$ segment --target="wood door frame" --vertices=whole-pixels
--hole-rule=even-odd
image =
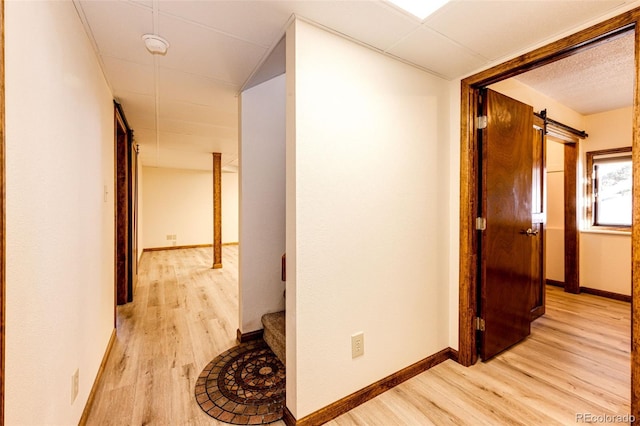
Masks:
[[[138,199],[138,175],[137,171],[139,158],[138,157],[138,149],[133,140],[133,131],[129,128],[125,118],[124,119],[127,129],[127,156],[128,178],[127,186],[128,194],[127,200],[128,212],[127,222],[128,236],[128,252],[129,258],[127,263],[128,295],[128,301],[133,301],[134,290],[137,284],[138,268],[138,254],[137,237],[138,239],[137,219],[138,211],[137,207]],[[124,117],[124,113],[121,109],[122,116]]]
[[[534,266],[532,261],[532,271],[537,271],[538,275],[534,285],[537,290],[532,296],[538,303],[532,307],[530,314],[531,322],[546,313],[546,296],[545,292],[546,276],[545,260],[546,240],[545,236],[547,207],[546,199],[548,186],[546,172],[547,138],[545,134],[545,119],[538,115],[534,114],[533,121],[533,126],[535,134],[534,140],[539,139],[540,146],[536,151],[534,141],[534,151],[540,155],[536,160],[534,153],[534,173],[539,173],[537,185],[532,189],[538,192],[539,199],[532,206],[532,228],[540,234],[535,242],[538,247],[536,251],[542,254]]]
[[[478,201],[478,184],[477,179],[478,163],[476,122],[478,93],[481,88],[583,51],[624,32],[635,29],[636,53],[640,44],[639,26],[640,18],[640,8],[636,8],[552,43],[469,77],[461,81],[460,211],[460,229],[459,342],[459,362],[468,367],[477,361],[475,322],[477,306],[477,248],[478,238],[475,223]],[[631,401],[631,413],[640,419],[640,90],[638,86],[638,76],[640,72],[640,55],[635,54],[636,82],[634,86],[633,145],[633,160],[634,180],[633,195],[632,270]]]
[[[115,158],[114,165],[114,182],[115,248],[115,305],[121,305],[127,303],[129,296],[128,286],[129,270],[128,248],[129,238],[129,201],[129,188],[128,181],[129,169],[128,164],[129,150],[129,130],[118,103],[114,102],[114,154]],[[115,309],[114,311],[114,322],[115,320]]]
[[[579,238],[577,200],[577,191],[579,156],[579,138],[575,135],[561,135],[555,132],[552,126],[552,131],[546,137],[547,141],[551,140],[552,142],[564,145],[563,150],[563,182],[564,192],[563,213],[564,235],[564,280],[562,284],[565,292],[576,294],[580,293],[579,278]]]
[[[136,203],[137,187],[137,150],[133,141],[133,133],[127,121],[123,110],[120,104],[114,100],[114,187],[115,257],[114,261],[115,275],[114,279],[115,285],[114,322],[115,320],[115,305],[120,305],[133,301],[134,287],[137,275],[137,266],[138,258],[136,248],[137,229],[136,227],[137,207]]]

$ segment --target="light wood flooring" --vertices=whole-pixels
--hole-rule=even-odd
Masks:
[[[194,398],[194,385],[201,371],[213,358],[236,344],[236,332],[238,325],[238,246],[223,246],[223,269],[212,270],[212,248],[204,248],[144,252],[139,267],[139,276],[132,303],[117,308],[117,338],[105,368],[87,424],[92,425],[227,425],[213,419],[201,410]]]
[[[529,425],[576,424],[576,413],[599,415],[625,414],[629,412],[630,376],[630,304],[588,295],[569,295],[554,287],[547,287],[547,314],[533,323],[531,337],[490,361],[465,368],[449,360],[379,396],[330,422],[331,426],[354,425],[375,425],[518,424]],[[147,252],[141,260],[139,280],[133,303],[117,309],[118,333],[87,423],[93,425],[223,425],[201,411],[193,396],[194,383],[203,367],[217,355],[234,345],[238,321],[237,246],[224,246],[223,251],[223,270],[211,270],[211,248]]]
[[[566,425],[578,423],[577,414],[607,415],[628,414],[630,410],[630,304],[584,294],[578,295],[566,294],[560,288],[547,286],[547,313],[532,324],[532,334],[524,341],[486,363],[480,362],[468,369],[449,360],[423,373],[327,424],[333,426],[356,425],[448,425],[478,424],[495,425]]]

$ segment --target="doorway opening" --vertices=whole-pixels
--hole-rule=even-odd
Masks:
[[[478,277],[478,238],[476,227],[480,188],[477,176],[479,165],[479,142],[476,129],[476,117],[481,115],[478,106],[478,100],[482,89],[496,83],[586,50],[598,45],[635,28],[640,15],[640,10],[636,9],[553,43],[463,80],[461,86],[461,115],[462,119],[461,132],[460,258],[459,363],[470,366],[477,361],[477,350],[479,342],[476,333],[479,295],[477,289]],[[640,369],[639,346],[632,343],[631,360],[632,367],[631,414],[638,416],[639,410],[640,383],[636,378]],[[638,173],[634,173],[634,218],[640,219],[640,186]],[[632,318],[638,319],[640,312],[638,305],[640,301],[640,291],[637,285],[632,285]],[[632,283],[638,280],[640,273],[640,253],[635,249],[632,254]],[[640,168],[640,156],[637,147],[640,143],[640,137],[633,132],[633,163],[635,171]],[[632,328],[632,342],[637,342],[640,338],[640,328],[636,319]],[[640,234],[638,226],[634,226],[632,234],[632,245],[640,245]],[[634,85],[634,111],[638,111],[639,104],[638,87]],[[639,116],[634,112],[633,123],[634,130],[638,128]],[[638,35],[636,34],[635,43],[638,47]],[[636,59],[636,76],[638,73],[638,63]]]
[[[137,277],[138,256],[137,241],[137,192],[138,182],[137,178],[138,156],[137,148],[133,142],[133,133],[128,124],[120,103],[114,102],[115,148],[115,200],[114,204],[115,210],[115,297],[117,306],[133,301],[134,288]],[[114,307],[114,322],[115,320],[115,305]]]

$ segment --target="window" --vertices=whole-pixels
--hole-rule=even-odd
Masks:
[[[625,147],[607,150],[587,152],[587,192],[589,199],[587,215],[590,224],[594,226],[628,230],[632,223],[632,168],[631,147]]]

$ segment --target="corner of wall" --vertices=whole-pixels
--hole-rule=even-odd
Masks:
[[[457,79],[450,83],[450,101],[449,168],[449,268],[449,347],[458,350],[459,326],[459,251],[460,232],[459,228],[460,220],[460,121],[461,110],[460,106],[461,92],[461,80]]]
[[[295,82],[296,78],[296,53],[295,49],[296,43],[296,20],[294,19],[286,31],[285,55],[286,59],[286,146],[285,150],[286,184],[285,192],[286,202],[285,212],[286,220],[286,237],[287,269],[286,274],[287,278],[286,285],[286,357],[287,361],[286,406],[293,416],[298,418],[297,393],[298,386],[297,381],[297,300],[297,270],[296,266],[297,256],[296,221],[296,112],[295,108],[296,102]]]

